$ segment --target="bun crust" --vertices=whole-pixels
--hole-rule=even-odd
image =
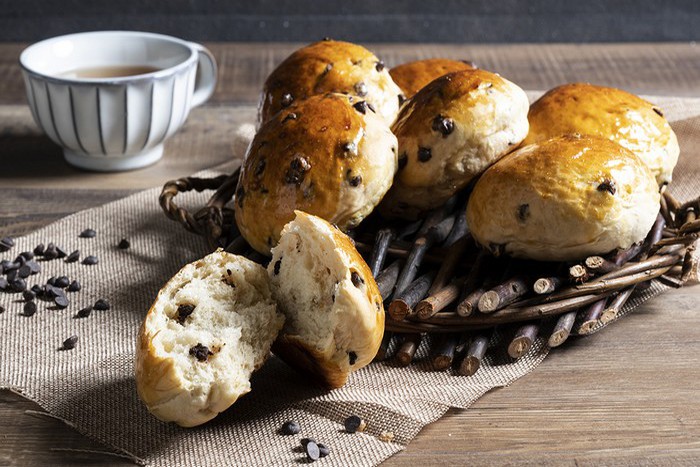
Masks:
[[[523,147],[500,160],[485,172],[475,185],[467,207],[467,222],[476,241],[496,254],[503,252],[515,257],[546,261],[562,261],[579,260],[587,256],[607,253],[617,248],[627,248],[636,242],[643,240],[653,224],[660,208],[660,197],[656,181],[646,165],[630,151],[602,137],[568,135]]]
[[[405,98],[411,98],[420,90],[435,79],[448,73],[477,68],[468,62],[448,59],[434,58],[405,63],[392,68],[389,72],[393,80],[403,92]]]
[[[136,382],[138,393],[150,412],[163,421],[171,421],[186,427],[196,426],[210,420],[229,407],[240,397],[250,391],[250,375],[268,359],[271,344],[285,320],[273,301],[265,268],[249,260],[220,250],[182,268],[159,292],[140,329],[136,351]]]
[[[259,121],[263,123],[292,102],[297,102],[314,95],[331,92],[355,95],[372,104],[378,113],[389,124],[395,119],[399,106],[400,89],[393,81],[383,63],[370,51],[360,45],[339,41],[327,40],[314,43],[295,51],[270,74],[265,83],[261,99]]]
[[[323,385],[334,388],[344,385],[350,373],[370,363],[376,354],[383,336],[385,314],[380,293],[369,268],[347,236],[321,218],[297,211],[295,219],[284,227],[280,243],[272,250],[273,256],[268,268],[273,293],[287,319],[286,324],[273,346],[273,352],[291,366],[314,377]]]
[[[235,213],[238,226],[245,239],[259,252],[268,255],[272,246],[276,245],[283,226],[294,218],[294,210],[299,209],[324,218],[345,230],[356,225],[373,210],[388,190],[397,167],[397,142],[386,123],[369,108],[364,100],[339,94],[327,94],[311,97],[303,101],[294,103],[262,126],[252,142],[241,173],[236,194]]]
[[[643,99],[622,90],[583,83],[571,83],[552,89],[531,105],[529,115],[530,131],[524,144],[539,142],[561,134],[576,133],[605,137],[629,149],[648,165],[659,184],[670,182],[680,152],[677,137],[664,117],[661,109]]]
[[[434,80],[405,104],[392,128],[399,141],[399,170],[393,186],[381,206],[382,213],[388,217],[416,218],[424,212],[439,206],[486,169],[490,165],[520,143],[527,134],[528,128],[527,116],[528,100],[524,91],[514,84],[493,73],[478,69],[451,73]]]

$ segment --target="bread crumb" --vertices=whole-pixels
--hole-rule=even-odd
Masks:
[[[394,434],[392,432],[384,431],[382,432],[381,432],[378,438],[382,441],[385,442],[392,442],[394,438]]]

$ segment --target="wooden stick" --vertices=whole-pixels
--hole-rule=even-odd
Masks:
[[[635,257],[642,251],[643,247],[643,242],[640,242],[633,245],[629,248],[624,250],[619,251],[613,258],[612,261],[619,266],[621,266],[631,260]]]
[[[606,304],[607,298],[603,298],[591,304],[583,313],[582,322],[578,330],[578,334],[583,335],[587,335],[591,333],[593,329],[598,323]]]
[[[232,240],[230,244],[225,248],[225,251],[234,254],[240,255],[247,250],[248,246],[249,247],[247,242],[242,236],[238,236]]]
[[[508,305],[515,302],[519,298],[526,294],[529,289],[529,281],[522,277],[513,277],[505,282],[485,292],[478,300],[478,309],[483,313],[491,313]]]
[[[666,224],[671,225],[675,225],[675,220],[672,212],[669,208],[666,197],[664,196],[665,192],[664,190],[660,199],[660,216],[662,216]]]
[[[690,221],[683,224],[679,229],[679,233],[681,234],[685,234],[692,233],[700,231],[700,219],[695,219],[697,220]]]
[[[389,352],[392,340],[394,336],[394,333],[390,331],[385,331],[383,337],[382,341],[375,357],[374,357],[373,361],[377,362],[379,361],[383,361],[390,357]]]
[[[410,247],[406,249],[403,242],[393,241],[387,249],[387,255],[390,256],[401,259],[407,258],[410,254]],[[440,264],[444,261],[445,250],[438,247],[433,247],[430,251],[426,253],[422,259],[423,263]],[[355,241],[355,247],[359,252],[367,254],[367,253],[371,254],[375,246],[362,241]]]
[[[693,254],[694,248],[689,248],[686,252],[682,266],[681,275],[681,279],[684,283],[691,282],[695,283],[698,282],[698,261],[694,258]]]
[[[698,238],[698,233],[689,233],[684,235],[673,238],[668,238],[662,239],[655,243],[652,247],[650,252],[654,253],[662,247],[672,245],[690,245],[696,242]]]
[[[618,316],[622,308],[631,296],[636,287],[634,285],[623,290],[614,297],[600,315],[600,321],[602,324],[606,324],[610,322]]]
[[[428,293],[428,295],[433,295],[450,283],[453,279],[454,273],[458,266],[463,261],[463,257],[465,252],[472,242],[471,236],[464,236],[447,249],[446,256],[440,267]]]
[[[564,283],[561,277],[557,276],[551,276],[549,277],[543,277],[536,280],[533,286],[534,292],[541,295],[544,294],[548,294],[553,292],[560,288]]]
[[[467,352],[458,369],[458,374],[465,376],[472,376],[477,372],[480,366],[487,349],[490,338],[487,334],[477,334],[472,340],[468,348]]]
[[[435,276],[435,271],[430,271],[417,279],[401,292],[396,294],[394,298],[389,305],[388,310],[389,316],[396,321],[400,321],[411,315],[415,314],[414,308],[417,304],[426,294]]]
[[[468,228],[466,220],[466,204],[459,212],[456,217],[451,231],[448,236],[444,242],[444,247],[449,247],[454,244],[461,239],[465,237],[468,233]]]
[[[579,264],[575,264],[569,268],[569,278],[570,282],[578,284],[585,282],[589,277],[588,271],[583,265]]]
[[[553,348],[562,345],[569,337],[575,321],[577,313],[576,311],[570,311],[561,315],[560,315],[553,331],[548,340],[548,345]]]
[[[395,233],[393,229],[387,229],[381,229],[377,232],[370,262],[370,268],[374,277],[377,277],[384,265],[390,244],[395,237]]]
[[[459,304],[457,308],[457,313],[461,316],[469,316],[475,307],[465,302],[476,289],[479,283],[483,280],[482,276],[487,265],[488,259],[488,254],[483,251],[479,251],[473,265],[468,274],[464,284],[460,295]],[[476,298],[475,305],[479,298]]]
[[[404,339],[398,350],[395,358],[399,366],[405,367],[409,365],[413,359],[422,339],[422,335],[419,333],[404,334]]]
[[[459,339],[459,335],[455,333],[451,333],[438,337],[434,346],[432,360],[432,365],[434,369],[439,371],[444,370],[450,367],[454,358],[455,352]]]
[[[674,288],[679,288],[683,287],[684,283],[683,282],[680,278],[673,277],[669,275],[666,274],[659,276],[658,280],[666,285],[670,286]]]
[[[594,274],[605,274],[613,271],[619,268],[619,266],[613,262],[606,259],[600,256],[589,256],[584,262],[586,268],[590,272]]]
[[[695,221],[697,218],[697,213],[694,207],[690,206],[691,207],[688,207],[685,213],[685,217],[683,222],[684,224]]]
[[[386,268],[377,276],[376,281],[379,291],[383,299],[387,301],[391,294],[399,274],[401,267],[401,261],[396,259],[390,266]]]
[[[444,287],[436,293],[430,294],[430,291],[428,297],[422,300],[416,305],[415,309],[418,319],[426,319],[431,317],[442,310],[457,299],[463,286],[464,278],[458,278],[453,280],[453,282]]]
[[[679,213],[681,206],[680,202],[677,201],[668,191],[667,189],[662,192],[663,199],[664,198],[670,212],[675,214]]]
[[[617,278],[660,267],[671,266],[678,262],[682,255],[677,253],[661,256],[653,256],[643,261],[630,263],[618,269],[586,283],[575,287],[580,289],[592,286],[597,283],[603,282],[608,279]]]
[[[539,332],[539,325],[534,323],[529,323],[519,327],[514,337],[508,346],[508,354],[514,359],[518,359],[524,355],[531,347]]]

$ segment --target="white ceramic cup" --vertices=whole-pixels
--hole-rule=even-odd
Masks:
[[[203,46],[165,35],[128,31],[102,31],[73,34],[48,39],[29,46],[20,56],[28,101],[34,120],[51,139],[63,148],[65,159],[74,166],[94,171],[120,171],[141,168],[157,161],[162,157],[164,141],[181,127],[192,108],[205,102],[212,94],[216,84],[217,68],[213,55]],[[156,71],[130,76],[98,78],[76,77],[72,71],[108,67],[142,67],[153,67]]]

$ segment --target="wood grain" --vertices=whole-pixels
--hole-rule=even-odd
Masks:
[[[639,308],[636,312],[592,337],[570,340],[553,352],[535,371],[509,387],[492,391],[465,411],[451,410],[443,419],[425,428],[406,450],[387,461],[385,465],[503,465],[522,464],[555,465],[697,465],[700,461],[700,366],[696,364],[700,349],[700,287],[673,290]],[[294,47],[289,45],[211,44],[222,66],[218,91],[210,105],[194,111],[182,131],[168,143],[164,160],[152,168],[121,174],[91,174],[65,166],[56,147],[39,134],[23,104],[23,89],[15,61],[21,45],[0,45],[0,190],[0,235],[26,233],[74,211],[102,204],[136,190],[231,160],[231,129],[238,123],[252,120],[255,111],[240,104],[253,104],[264,75]],[[543,89],[569,80],[588,80],[653,94],[700,95],[700,49],[687,44],[641,45],[559,46],[376,46],[389,63],[436,55],[476,59],[482,66],[498,70],[527,89]],[[103,450],[107,449],[52,418],[26,414],[26,410],[42,411],[37,405],[9,391],[0,391],[0,465],[131,465],[125,461],[103,455],[62,451],[56,449]]]

